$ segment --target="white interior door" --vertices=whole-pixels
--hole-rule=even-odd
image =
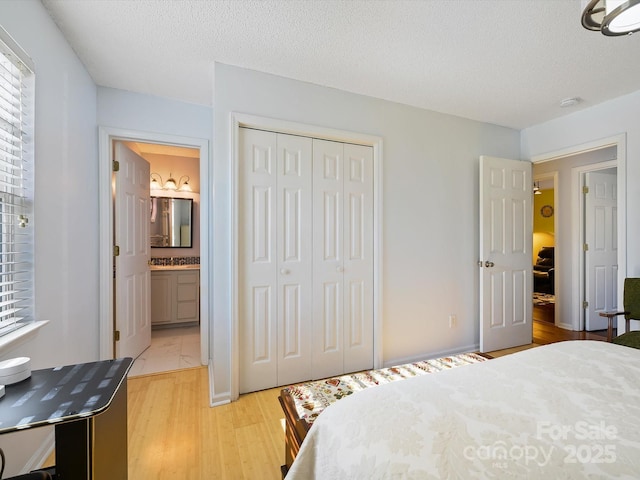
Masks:
[[[345,201],[344,218],[344,308],[344,373],[373,369],[373,185],[373,151],[372,147],[344,144],[344,197]]]
[[[369,147],[313,139],[313,222],[313,281],[313,353],[312,378],[324,378],[343,373],[373,368],[373,150]]]
[[[240,163],[240,206],[239,271],[240,275],[239,322],[241,349],[240,378],[240,393],[248,392],[308,380],[311,374],[311,309],[312,281],[311,236],[312,140],[309,138],[241,128],[240,133],[241,150]]]
[[[585,184],[588,189],[584,195],[585,205],[585,280],[585,298],[587,305],[585,312],[585,329],[590,331],[605,329],[608,325],[607,319],[599,316],[599,312],[609,310],[617,310],[617,278],[618,274],[617,255],[617,173],[609,172],[586,172],[585,177]]]
[[[312,138],[277,134],[277,215],[276,213],[278,280],[277,288],[278,294],[277,324],[278,350],[277,386],[308,380],[311,374],[312,262],[312,206]]]
[[[263,131],[240,128],[239,207],[239,287],[240,389],[242,393],[373,367],[373,148]]]
[[[277,347],[276,326],[277,304],[277,267],[275,218],[276,214],[276,133],[240,128],[239,191],[240,234],[238,239],[239,257],[239,328],[240,350],[240,393],[270,388],[277,384]]]
[[[532,343],[532,164],[528,162],[480,156],[480,222],[480,282],[480,352],[486,352]]]
[[[119,248],[119,255],[115,257],[115,329],[120,332],[120,340],[116,342],[115,357],[136,357],[151,345],[150,296],[150,242],[149,237],[150,215],[150,193],[149,189],[150,173],[149,163],[120,142],[115,142],[114,148],[115,158],[119,163],[119,171],[115,173],[115,243]]]
[[[340,143],[314,139],[313,144],[313,223],[313,270],[314,274],[313,295],[313,355],[312,378],[325,378],[344,372],[344,243],[343,239],[344,211],[344,145]]]

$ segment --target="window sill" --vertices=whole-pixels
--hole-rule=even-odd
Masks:
[[[0,337],[0,352],[15,344],[26,337],[35,332],[45,325],[50,322],[47,320],[42,321],[37,321],[29,323],[7,334]]]

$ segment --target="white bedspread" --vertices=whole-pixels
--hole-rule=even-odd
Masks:
[[[640,350],[596,341],[572,341],[543,346],[488,361],[365,390],[334,403],[320,415],[310,430],[286,479],[459,479],[482,478],[570,479],[597,478],[640,478]]]

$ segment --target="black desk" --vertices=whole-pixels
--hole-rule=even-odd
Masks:
[[[49,425],[55,425],[55,452],[56,462],[55,473],[60,480],[92,480],[127,479],[127,387],[126,376],[133,361],[130,357],[33,371],[31,377],[14,385],[7,386],[5,396],[0,399],[0,434]]]

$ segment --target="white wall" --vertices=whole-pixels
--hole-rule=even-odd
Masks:
[[[39,1],[3,0],[0,4],[0,23],[18,43],[34,60],[36,69],[35,168],[35,287],[36,291],[35,310],[37,318],[50,320],[49,325],[8,351],[1,351],[0,358],[31,356],[33,369],[98,359],[98,233],[96,91],[94,83]],[[0,436],[0,445],[7,456],[7,477],[38,463],[37,449],[51,432],[49,427],[32,431]]]
[[[206,139],[212,142],[213,124],[213,113],[211,107],[192,104],[165,98],[104,87],[97,87],[97,122],[100,127],[112,127],[117,129],[198,139]],[[151,164],[157,164],[158,168],[151,168],[151,172],[159,172],[163,179],[167,179],[169,169],[177,181],[181,175],[186,174],[195,179],[197,174],[198,179],[193,185],[199,193],[203,185],[208,185],[208,179],[200,178],[199,167],[199,159],[172,157],[148,154],[144,155]],[[198,220],[194,227],[192,234],[193,248],[187,249],[180,248],[170,249],[154,248],[151,253],[153,257],[188,256],[200,256],[202,247],[200,243],[200,230],[207,220],[201,217],[200,197],[194,207],[194,214]],[[179,164],[188,164],[188,168],[180,169]],[[168,169],[167,162],[171,162],[174,168]],[[203,319],[209,317],[203,313]]]
[[[385,364],[412,358],[472,348],[478,344],[478,274],[476,264],[478,252],[478,157],[482,154],[519,159],[519,135],[517,131],[284,78],[216,63],[214,90],[215,113],[214,120],[214,187],[217,199],[213,214],[215,222],[214,262],[214,319],[212,341],[215,389],[215,399],[222,401],[229,393],[230,383],[230,205],[229,114],[233,111],[379,136],[384,140],[383,191],[383,355]],[[451,312],[458,316],[458,327],[448,329],[448,316]]]
[[[628,210],[626,216],[626,246],[627,261],[626,270],[627,276],[640,276],[640,249],[634,248],[640,235],[640,217],[634,210],[640,202],[640,183],[636,181],[640,176],[640,124],[638,120],[640,113],[640,91],[621,97],[549,122],[525,129],[521,133],[521,149],[523,158],[531,158],[535,156],[559,151],[621,134],[626,132],[626,202]],[[624,172],[618,171],[618,175]]]
[[[171,99],[104,87],[98,87],[97,100],[97,122],[100,126],[154,133],[205,139],[212,139],[212,108],[205,106],[187,103]]]

